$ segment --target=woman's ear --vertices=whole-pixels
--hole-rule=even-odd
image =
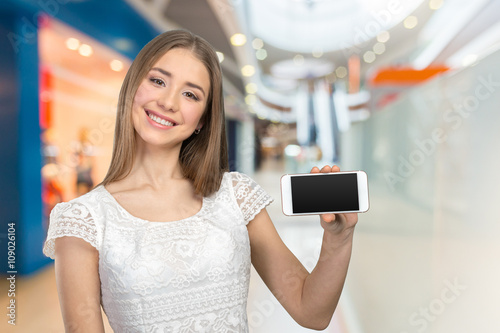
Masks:
[[[203,126],[203,124],[201,123],[199,123],[194,132],[194,134],[198,135],[200,133],[201,129]]]

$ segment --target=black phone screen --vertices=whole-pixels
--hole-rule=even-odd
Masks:
[[[294,214],[322,212],[345,211],[355,211],[359,210],[358,186],[357,181],[357,174],[354,173],[350,174],[327,174],[315,176],[291,176],[292,208]]]

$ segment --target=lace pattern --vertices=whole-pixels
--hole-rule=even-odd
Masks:
[[[55,237],[74,236],[84,239],[99,250],[99,273],[101,281],[102,306],[113,329],[118,332],[248,332],[246,310],[251,261],[247,225],[272,199],[262,188],[246,175],[234,172],[225,174],[219,191],[204,199],[201,211],[188,219],[170,222],[151,222],[132,216],[101,186],[79,198],[56,206],[51,214],[51,222],[43,253],[53,257],[54,251],[53,245]]]
[[[60,203],[55,206],[50,215],[50,226],[48,232],[46,241],[43,249],[43,253],[54,260],[54,247],[55,239],[66,236],[72,236],[80,238],[86,241],[99,250],[98,240],[98,229],[92,217],[88,208],[82,203],[74,202],[76,203]]]
[[[249,177],[243,174],[235,172],[236,173],[232,173],[232,179],[235,197],[238,204],[244,217],[246,224],[248,224],[262,209],[273,201],[271,197],[253,180]]]

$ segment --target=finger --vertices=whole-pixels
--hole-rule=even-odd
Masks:
[[[319,168],[315,166],[315,168],[314,166],[311,170],[311,173],[319,173],[320,172]]]
[[[340,167],[336,165],[333,165],[331,169],[331,172],[340,172]]]
[[[331,167],[327,165],[325,165],[321,170],[322,173],[327,173],[331,172]]]
[[[335,214],[323,214],[320,216],[323,221],[327,223],[329,223],[335,220]]]

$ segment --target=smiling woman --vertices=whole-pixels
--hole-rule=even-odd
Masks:
[[[116,332],[248,332],[246,307],[252,262],[267,285],[295,320],[303,326],[320,329],[328,325],[341,293],[351,252],[353,230],[357,220],[357,214],[323,214],[320,220],[325,231],[322,252],[316,269],[310,274],[281,240],[265,208],[273,199],[248,176],[238,172],[228,172],[221,73],[217,55],[206,41],[186,31],[177,30],[164,33],[147,44],[130,67],[120,92],[112,160],[108,173],[103,181],[90,192],[69,202],[59,204],[52,210],[50,227],[44,249],[46,255],[55,258],[56,278],[64,322],[68,332],[86,331],[104,332],[100,304]],[[320,172],[337,172],[339,168],[326,166]]]

